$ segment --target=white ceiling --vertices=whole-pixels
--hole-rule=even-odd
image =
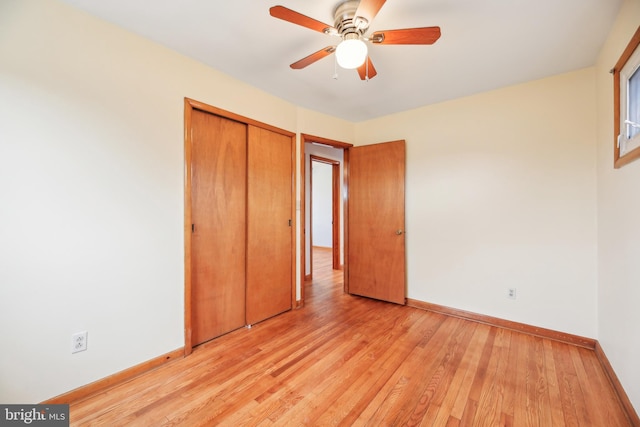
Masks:
[[[269,7],[279,4],[333,26],[333,10],[340,0],[136,0],[62,0],[67,3],[182,53],[249,84],[300,106],[355,122],[587,67],[593,65],[623,0],[387,0],[369,28],[373,31],[440,25],[443,36],[432,46],[370,45],[370,56],[379,74],[368,82],[360,80],[355,70],[338,69],[338,79],[334,79],[334,54],[300,70],[291,70],[290,64],[326,46],[335,45],[338,39],[270,16]]]

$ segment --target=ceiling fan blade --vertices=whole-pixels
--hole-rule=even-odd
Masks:
[[[365,18],[368,22],[370,24],[384,4],[386,0],[361,0],[355,13],[355,16]]]
[[[359,67],[358,68],[358,72],[361,79],[362,80],[371,79],[377,75],[377,72],[369,56],[367,59],[364,64]]]
[[[330,46],[322,49],[290,65],[291,69],[300,69],[304,68],[321,59],[335,52],[335,46]]]
[[[381,44],[432,44],[439,39],[441,34],[440,27],[424,27],[420,28],[402,29],[394,30],[380,31],[374,32],[370,39],[372,43]]]
[[[277,18],[323,33],[327,32],[334,28],[331,26],[282,6],[274,6],[270,8],[270,15]]]

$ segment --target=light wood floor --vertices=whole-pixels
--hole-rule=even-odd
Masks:
[[[153,371],[85,401],[71,405],[71,425],[125,426],[216,425],[240,426],[357,425],[384,426],[417,425],[442,426],[629,426],[628,422],[593,351],[520,333],[416,309],[342,294],[342,273],[315,268],[313,282],[306,285],[306,304],[304,308],[286,313],[246,329],[240,329],[196,348],[192,355],[165,365]],[[319,267],[327,260],[317,259],[314,267]],[[315,251],[321,257],[329,252]]]

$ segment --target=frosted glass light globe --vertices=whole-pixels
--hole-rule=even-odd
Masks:
[[[368,53],[366,44],[362,40],[356,39],[349,39],[341,42],[337,47],[335,52],[338,64],[343,68],[348,69],[354,69],[360,67],[365,61]]]

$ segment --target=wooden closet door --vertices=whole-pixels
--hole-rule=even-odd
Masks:
[[[193,229],[191,242],[192,324],[192,345],[199,344],[245,325],[245,253],[246,152],[247,125],[198,110],[192,110],[192,160],[191,164],[192,188],[191,201]]]
[[[293,175],[292,170],[292,138],[275,132],[249,125],[248,132],[247,258],[247,273],[246,306],[247,324],[252,324],[291,309],[292,303],[292,228],[291,224]]]

